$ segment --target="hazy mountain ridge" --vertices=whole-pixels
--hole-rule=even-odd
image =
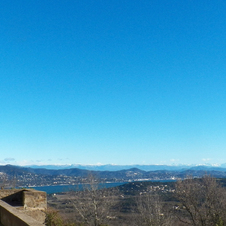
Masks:
[[[72,164],[68,165],[31,165],[26,167],[35,168],[41,168],[58,170],[61,169],[69,169],[74,168],[87,170],[100,171],[113,171],[124,170],[133,168],[137,168],[141,170],[147,171],[166,170],[170,170],[174,171],[183,170],[199,167],[200,169],[207,170],[217,169],[218,170],[226,170],[226,164],[218,165],[220,166],[206,165],[136,165],[138,164],[132,165],[115,165],[111,164],[101,165],[87,165],[75,164]]]
[[[87,177],[91,174],[97,178],[98,178],[101,183],[118,182],[138,181],[151,180],[177,180],[186,178],[188,176],[201,177],[207,174],[217,178],[226,178],[226,169],[217,167],[205,167],[201,166],[193,167],[189,169],[171,170],[160,170],[146,171],[136,168],[126,169],[115,171],[100,171],[80,169],[76,168],[66,169],[56,169],[58,170],[51,169],[37,168],[25,167],[9,165],[0,166],[0,184],[10,187],[13,183],[15,187],[16,186],[21,186],[25,187],[36,186],[64,185],[70,185],[82,183],[87,183]]]
[[[199,166],[188,168],[189,169],[179,168],[177,171],[173,166],[172,170],[165,170],[160,168],[159,170],[152,170],[146,171],[135,167],[128,169],[113,171],[108,170],[104,171],[91,170],[75,168],[63,169],[53,169],[37,168],[25,167],[10,165],[6,165],[4,166],[0,166],[0,171],[10,175],[16,175],[33,174],[42,175],[55,176],[60,175],[71,176],[84,177],[88,175],[88,174],[92,174],[97,176],[101,178],[105,178],[110,179],[115,178],[120,179],[118,178],[139,179],[152,178],[154,177],[162,179],[172,177],[184,177],[187,175],[191,175],[198,176],[206,174],[210,174],[217,177],[220,175],[223,177],[226,177],[226,168],[215,167]]]
[[[113,171],[124,170],[133,168],[137,168],[145,171],[164,170],[178,170],[186,168],[189,168],[189,166],[184,166],[186,165],[181,166],[177,166],[159,165],[109,165],[111,164],[103,165],[81,165],[74,164],[70,165],[41,165],[43,166],[35,165],[31,165],[27,167],[36,168],[57,169],[68,169],[75,168],[88,170],[101,171]]]

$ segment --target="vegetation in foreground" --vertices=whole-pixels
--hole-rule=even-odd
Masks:
[[[173,183],[135,182],[121,186],[116,189],[105,189],[97,190],[98,181],[94,177],[89,178],[91,186],[87,186],[83,191],[78,192],[74,191],[62,194],[52,195],[49,199],[49,205],[56,210],[46,213],[46,226],[53,226],[127,226],[183,226],[187,225],[202,226],[222,226],[226,225],[226,190],[221,181],[209,176],[205,176],[200,179],[194,179],[190,177],[184,180]],[[70,222],[65,220],[66,219],[70,220]]]

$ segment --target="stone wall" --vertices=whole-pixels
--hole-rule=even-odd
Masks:
[[[18,208],[13,207],[5,202],[1,200],[0,201],[0,224],[6,226],[44,226],[44,224],[43,223],[38,221],[18,210],[16,209]]]
[[[35,190],[31,189],[27,190],[23,190],[23,206],[26,208],[33,208],[45,210],[47,207],[47,197],[45,192]]]
[[[23,214],[28,217],[29,216],[41,223],[44,223],[45,217],[45,211],[47,208],[47,197],[45,192],[39,191],[32,189],[7,189],[3,190],[0,190],[0,195],[1,203],[3,203],[3,200],[6,205],[9,205],[7,210],[1,206],[0,207],[1,213],[5,213],[1,216],[3,220],[7,214],[13,215],[11,210],[15,210],[18,214]],[[20,224],[19,223],[18,226],[20,226]],[[5,224],[2,225],[6,226]],[[16,223],[15,226],[17,226],[17,225]]]

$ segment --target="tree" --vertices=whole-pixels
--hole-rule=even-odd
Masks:
[[[88,184],[84,185],[82,191],[72,191],[70,192],[71,202],[73,205],[80,219],[80,222],[82,222],[90,226],[104,226],[109,220],[109,219],[113,218],[110,214],[110,209],[115,202],[115,197],[117,193],[116,189],[108,189],[104,188],[100,189],[98,188],[99,184],[98,180],[94,177],[91,174],[88,178]]]
[[[188,225],[203,226],[213,226],[226,225],[226,190],[219,184],[215,178],[206,175],[200,179],[193,179],[190,177],[187,179],[176,182],[176,189],[175,191],[176,197],[180,203],[176,211],[177,216],[180,220]]]
[[[62,218],[58,211],[52,209],[48,209],[47,211],[46,209],[45,215],[46,213],[45,224],[47,226],[82,226],[84,225],[76,224],[72,223],[65,221],[66,220]]]
[[[156,192],[151,192],[151,191],[139,196],[136,201],[138,213],[137,220],[137,225],[141,226],[168,226],[173,225],[172,219],[172,215],[169,213],[168,209],[164,204],[164,203],[161,199],[160,195]]]

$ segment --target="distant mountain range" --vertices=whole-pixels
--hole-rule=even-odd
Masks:
[[[226,170],[226,164],[218,165],[220,166],[206,165],[136,165],[115,165],[111,164],[101,165],[87,165],[75,164],[72,164],[68,165],[31,165],[26,167],[34,168],[38,168],[53,169],[57,170],[62,169],[70,169],[75,168],[87,170],[100,171],[113,171],[124,170],[128,169],[135,168],[146,171],[166,170],[173,171],[193,169],[205,170],[209,171],[213,170],[217,170],[222,171]]]
[[[102,182],[123,182],[141,180],[166,180],[183,179],[188,176],[197,177],[201,177],[206,174],[210,175],[217,178],[226,178],[226,168],[221,167],[203,166],[193,166],[189,168],[185,168],[184,166],[163,166],[157,165],[143,166],[139,166],[127,169],[117,170],[98,170],[93,170],[93,168],[89,169],[69,168],[51,169],[31,167],[25,167],[9,165],[0,166],[0,183],[4,183],[4,175],[7,175],[7,178],[11,179],[16,178],[17,182],[20,186],[34,186],[45,185],[70,184],[83,183],[85,178],[90,174],[91,174],[97,178]],[[110,165],[107,165],[108,169],[114,167]],[[136,167],[144,168],[150,170],[143,170]],[[129,167],[128,165],[123,167]]]

